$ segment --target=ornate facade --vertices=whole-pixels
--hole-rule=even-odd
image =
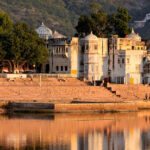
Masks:
[[[128,84],[130,83],[135,84],[139,84],[143,82],[143,77],[142,79],[143,73],[143,60],[146,56],[147,55],[147,51],[145,43],[141,41],[141,37],[132,30],[132,32],[127,38],[123,38],[113,37],[110,39],[109,40],[109,64],[109,69],[111,80],[112,82],[117,83],[123,83]]]
[[[40,37],[49,37],[44,39],[48,40],[47,41],[47,46],[50,53],[49,62],[45,64],[43,72],[54,74],[68,74],[80,78],[85,78],[90,81],[101,81],[107,78],[109,78],[111,82],[115,83],[126,84],[135,84],[146,83],[144,82],[150,83],[150,75],[146,75],[148,69],[143,68],[148,68],[149,56],[150,57],[147,51],[146,44],[141,39],[141,37],[132,30],[132,33],[128,37],[124,38],[119,38],[115,35],[108,39],[106,38],[99,38],[95,36],[92,32],[89,35],[82,39],[74,37],[70,40],[65,36],[55,31],[54,33],[50,32],[52,30],[48,29],[46,35],[41,35],[41,32],[38,33]]]

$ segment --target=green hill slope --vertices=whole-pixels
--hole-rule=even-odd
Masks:
[[[9,14],[14,21],[26,21],[31,25],[35,27],[39,26],[43,21],[48,27],[49,27],[53,30],[57,30],[62,33],[68,36],[72,36],[75,32],[74,28],[77,23],[78,17],[82,14],[88,14],[89,6],[89,4],[94,1],[92,0],[0,0],[0,9],[1,9],[9,13]],[[150,13],[149,6],[150,8],[150,1],[148,0],[124,0],[126,1],[120,0],[95,0],[96,2],[101,3],[103,7],[102,9],[108,12],[111,12],[115,11],[117,7],[122,6],[123,6],[129,10],[129,11],[135,20],[136,17],[137,20],[142,19],[145,15],[146,13]]]

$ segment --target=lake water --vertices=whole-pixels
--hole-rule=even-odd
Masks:
[[[86,114],[82,115],[78,114],[66,114],[44,115],[33,115],[25,114],[27,115],[9,116],[0,116],[0,149],[5,150],[9,149],[20,150],[41,150],[39,149],[50,150],[150,150],[150,111],[142,111],[144,112],[132,113],[94,114]]]

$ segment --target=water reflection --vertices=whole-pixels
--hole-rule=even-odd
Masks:
[[[0,148],[5,150],[10,149],[20,150],[29,149],[39,150],[37,149],[62,150],[150,150],[150,112],[139,112],[137,113],[115,114],[89,114],[84,115],[74,114],[58,114],[45,116],[27,115],[15,116],[11,117],[1,116],[0,119]]]

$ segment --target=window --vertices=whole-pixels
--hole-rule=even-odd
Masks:
[[[95,71],[94,70],[94,67],[92,63],[91,68],[91,72]]]
[[[63,66],[61,66],[61,71],[63,71]]]
[[[84,53],[85,48],[86,47],[82,46],[82,53]]]
[[[134,46],[132,46],[132,50],[134,50]]]
[[[122,60],[122,64],[126,63],[125,62],[123,57]]]
[[[130,63],[130,59],[128,57],[127,59],[127,63]]]
[[[56,71],[59,71],[59,66],[56,66]]]
[[[45,69],[46,73],[49,73],[50,67],[49,69],[49,64],[46,64],[46,71]]]
[[[94,45],[94,49],[97,50],[98,49],[98,45]]]
[[[124,84],[124,77],[121,77],[121,84]]]
[[[66,48],[66,52],[68,53],[68,48]]]
[[[124,77],[118,77],[116,78],[117,80],[117,84],[124,84]]]
[[[68,66],[65,66],[65,71],[68,71]]]
[[[136,71],[140,71],[140,65],[138,63],[136,66]]]
[[[86,50],[90,49],[89,48],[88,44],[87,46],[86,44]]]
[[[61,48],[63,54],[64,52],[65,54],[65,50],[64,47]]]
[[[85,71],[87,74],[88,70],[88,65],[85,65]]]
[[[118,64],[120,64],[120,59],[118,57]]]
[[[56,53],[58,53],[58,47],[56,50]]]
[[[98,71],[98,67],[97,65],[95,70],[96,70],[97,73]]]

